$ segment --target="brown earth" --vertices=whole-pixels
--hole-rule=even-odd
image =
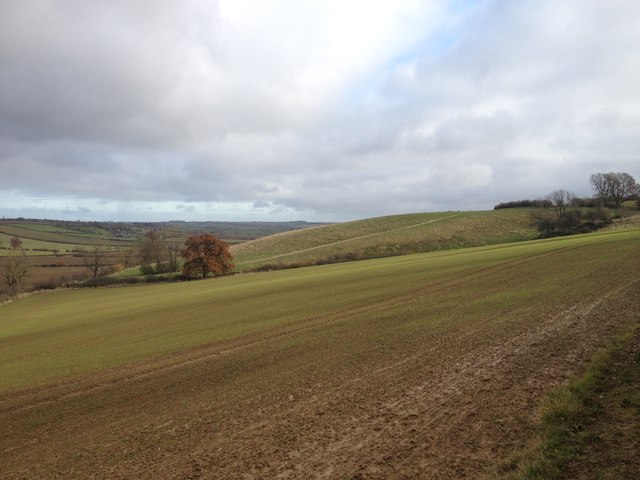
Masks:
[[[640,282],[631,274],[606,291],[585,294],[582,301],[566,304],[560,311],[517,309],[497,321],[487,316],[417,342],[408,342],[403,351],[390,351],[376,362],[358,362],[328,369],[323,356],[332,354],[325,338],[296,344],[297,330],[268,340],[257,338],[242,344],[204,348],[165,359],[163,366],[128,367],[74,383],[56,385],[0,398],[0,478],[245,478],[444,479],[494,477],[508,454],[524,444],[533,427],[541,399],[550,389],[580,371],[592,355],[609,337],[635,320],[640,309]]]

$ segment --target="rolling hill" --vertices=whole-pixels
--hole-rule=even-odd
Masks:
[[[507,209],[492,211],[422,213],[387,216],[322,226],[281,233],[232,246],[237,271],[245,271],[271,266],[277,268],[368,258],[375,258],[440,250],[486,245],[533,239],[537,236],[532,209]]]

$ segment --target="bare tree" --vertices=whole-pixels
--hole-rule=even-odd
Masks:
[[[624,172],[610,172],[606,173],[591,174],[590,181],[595,194],[604,204],[613,203],[616,208],[620,208],[623,202],[628,199],[632,198],[640,192],[640,188],[632,175]]]
[[[106,251],[102,248],[98,247],[94,247],[91,251],[87,252],[83,255],[85,267],[89,269],[93,274],[93,278],[96,278],[100,272],[100,271],[104,269],[106,265]]]
[[[631,199],[633,197],[638,193],[639,187],[634,178],[634,177],[627,173],[623,172],[619,173],[616,173],[613,181],[612,182],[612,198],[617,209],[620,208],[625,200]]]
[[[134,256],[135,250],[134,248],[126,248],[124,251],[123,255],[124,259],[124,265],[125,267],[129,267],[133,266],[132,257]]]
[[[551,204],[553,210],[558,220],[562,219],[566,214],[567,210],[573,203],[576,197],[574,193],[564,189],[560,189],[552,192],[545,197]]]
[[[590,181],[591,185],[596,197],[605,205],[609,201],[610,195],[610,189],[608,179],[608,174],[602,173],[597,173],[590,176]]]
[[[138,256],[143,272],[150,273],[154,272],[154,268],[153,266],[155,263],[155,272],[159,273],[162,268],[162,264],[165,258],[165,250],[162,235],[156,230],[149,230],[140,240],[138,247]]]
[[[20,249],[22,247],[22,243],[23,243],[22,239],[16,236],[15,236],[10,239],[10,244],[13,249],[16,250]]]
[[[15,293],[21,289],[23,279],[29,276],[31,272],[31,266],[23,250],[18,254],[13,254],[8,257],[2,272],[2,277],[5,284]]]
[[[174,272],[178,270],[179,265],[179,261],[183,247],[184,243],[179,240],[165,236],[163,239],[166,254],[167,258],[168,267],[169,271]]]

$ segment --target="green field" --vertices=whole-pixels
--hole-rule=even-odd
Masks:
[[[82,230],[72,230],[45,223],[39,223],[11,224],[0,221],[0,233],[7,237],[11,237],[15,236],[27,240],[37,241],[42,244],[46,244],[52,248],[62,249],[60,244],[65,246],[73,245],[77,248],[78,245],[87,246],[104,246],[123,247],[132,246],[133,239],[121,239],[112,237],[109,232],[104,230],[95,228]]]
[[[241,271],[253,269],[265,265],[304,265],[341,260],[372,258],[494,244],[533,239],[537,236],[532,209],[506,209],[494,211],[423,213],[387,216],[323,226],[273,235],[237,245],[232,248],[237,269]]]
[[[640,228],[626,230],[251,274],[175,284],[37,293],[0,306],[0,449],[4,478],[116,478],[314,478],[320,471],[329,478],[496,478],[496,469],[514,448],[524,445],[544,396],[580,369],[607,339],[639,318]]]
[[[223,342],[274,329],[285,329],[340,317],[342,312],[368,312],[371,305],[392,303],[383,315],[402,315],[406,306],[414,303],[413,291],[417,295],[431,285],[450,285],[451,290],[443,296],[472,298],[477,292],[458,290],[458,286],[477,276],[487,276],[486,269],[501,271],[501,265],[537,264],[535,283],[521,282],[497,294],[498,303],[520,305],[537,295],[551,295],[559,283],[567,284],[561,291],[581,291],[574,279],[577,272],[558,268],[555,258],[567,258],[576,269],[605,268],[608,262],[638,248],[639,230],[620,232],[415,255],[267,273],[243,275],[200,282],[100,290],[43,292],[1,307],[0,334],[0,362],[3,366],[0,388],[4,392],[34,386],[155,356],[216,342]],[[476,314],[492,308],[491,299],[470,301]],[[427,323],[435,328],[448,319],[430,315]],[[544,275],[545,268],[555,275]],[[617,246],[607,249],[607,243]]]
[[[54,252],[58,254],[68,254],[72,252],[84,251],[96,247],[106,248],[110,250],[123,250],[128,249],[135,245],[135,238],[114,238],[108,231],[98,228],[69,229],[51,223],[33,222],[24,222],[20,224],[14,224],[7,222],[0,222],[0,257],[8,255],[11,251],[10,241],[12,237],[19,237],[22,241],[21,248],[30,256],[37,256],[50,255]]]
[[[22,241],[22,247],[29,256],[37,256],[50,255],[56,251],[64,254],[90,247],[75,243],[63,243],[32,239],[21,237]],[[0,233],[0,256],[7,256],[11,252],[10,239],[15,235],[11,235]]]

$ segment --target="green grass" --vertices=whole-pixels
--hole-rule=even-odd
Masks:
[[[131,240],[118,239],[110,237],[107,232],[99,229],[94,229],[84,232],[75,231],[67,229],[60,231],[48,224],[30,223],[22,225],[16,225],[0,222],[0,233],[11,236],[15,236],[26,239],[39,240],[44,242],[74,244],[89,245],[121,245],[132,244]]]
[[[76,229],[72,229],[57,225],[48,223],[32,222],[23,222],[19,224],[8,224],[12,227],[21,230],[26,230],[36,232],[46,232],[58,234],[74,236],[74,237],[93,236],[99,235],[100,236],[110,236],[108,232],[102,229],[93,228],[80,230]]]
[[[309,328],[309,339],[321,325],[334,325],[331,331],[338,332],[332,357],[375,354],[375,349],[401,349],[406,342],[421,342],[438,332],[454,330],[461,321],[516,322],[529,311],[553,312],[560,305],[580,301],[584,296],[597,295],[598,286],[614,284],[631,268],[640,248],[640,229],[564,238],[439,252],[256,274],[248,274],[196,282],[93,290],[42,292],[0,307],[0,392],[11,392],[147,360],[205,345],[233,343],[256,337],[265,338],[295,329]],[[357,348],[348,339],[355,335],[364,339]]]
[[[22,247],[28,255],[51,255],[55,250],[61,253],[65,253],[73,251],[83,247],[83,246],[76,243],[62,243],[39,240],[21,237],[22,241]],[[8,256],[11,250],[10,239],[15,235],[11,235],[0,233],[0,256]],[[86,248],[91,248],[90,246],[84,246]]]
[[[318,227],[273,235],[232,247],[236,268],[241,271],[248,270],[265,265],[311,264],[339,259],[374,258],[447,249],[486,245],[533,239],[537,236],[530,209],[507,209],[498,211],[421,213],[381,217]]]

